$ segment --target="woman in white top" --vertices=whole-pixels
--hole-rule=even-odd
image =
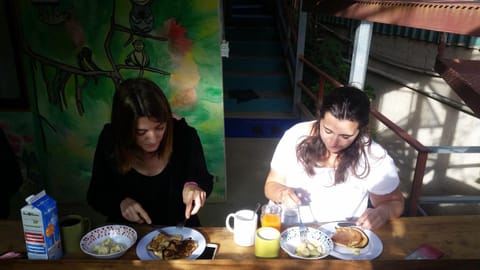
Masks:
[[[271,162],[271,168],[265,184],[265,195],[270,201],[281,204],[285,209],[296,208],[304,202],[310,205],[301,208],[300,213],[304,222],[323,222],[352,219],[356,220],[356,224],[366,229],[379,228],[390,219],[401,216],[404,208],[404,199],[399,187],[399,180],[396,167],[392,159],[380,145],[372,141],[368,135],[368,126],[370,107],[370,102],[365,92],[353,87],[340,87],[324,98],[317,120],[299,123],[287,130],[279,142],[277,146]],[[369,199],[373,208],[368,208]]]

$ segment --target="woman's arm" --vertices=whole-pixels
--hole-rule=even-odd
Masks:
[[[192,215],[197,214],[200,209],[204,204],[207,198],[211,193],[213,189],[213,177],[208,171],[202,145],[197,132],[194,128],[187,125],[184,119],[183,119],[178,122],[176,127],[177,131],[174,138],[176,147],[177,154],[182,155],[178,160],[182,160],[179,170],[185,171],[183,172],[184,177],[181,184],[183,185],[182,196],[185,207],[185,217],[188,218]]]
[[[195,182],[200,188],[206,192],[207,198],[211,193],[213,189],[213,176],[209,172],[207,166],[202,144],[197,132],[193,127],[190,131],[189,139],[185,139],[186,141],[180,143],[185,145],[189,145],[189,149],[187,149],[183,154],[187,155],[186,164],[183,164],[184,168],[187,172],[186,177],[184,180],[184,184],[190,182]]]
[[[402,193],[400,190],[400,180],[398,174],[398,170],[393,160],[388,154],[385,149],[378,144],[373,142],[369,153],[372,153],[372,156],[384,156],[380,159],[374,158],[369,158],[369,162],[371,167],[368,179],[369,198],[373,208],[367,208],[365,212],[359,218],[357,222],[360,225],[365,228],[378,228],[385,224],[388,220],[401,216],[404,210],[404,198]]]
[[[286,186],[285,183],[285,177],[276,172],[273,168],[271,168],[266,180],[264,188],[264,192],[266,197],[273,202],[280,203],[288,208],[294,208],[302,202],[295,193],[293,189]]]
[[[367,229],[375,229],[380,227],[385,224],[389,220],[401,216],[404,210],[404,198],[398,186],[395,190],[390,193],[383,195],[379,195],[370,193],[370,200],[372,204],[373,208],[368,208],[365,212],[357,221],[357,225]]]

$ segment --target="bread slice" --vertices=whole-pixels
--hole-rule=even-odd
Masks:
[[[340,246],[351,248],[363,248],[368,245],[369,239],[367,235],[366,235],[364,231],[357,227],[337,227],[335,233],[332,237],[332,241],[336,244]]]

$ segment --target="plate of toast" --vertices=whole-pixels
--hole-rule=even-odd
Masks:
[[[341,259],[348,260],[370,260],[379,256],[383,251],[383,244],[379,237],[376,234],[369,230],[363,229],[358,226],[339,226],[337,222],[333,222],[322,225],[319,229],[326,233],[332,240],[334,244],[334,248],[330,253],[331,256]]]
[[[142,260],[167,260],[180,259],[193,260],[198,258],[204,250],[206,246],[206,239],[200,232],[194,229],[186,227],[179,228],[174,226],[170,227],[166,227],[154,230],[146,235],[138,242],[136,250],[137,256]]]

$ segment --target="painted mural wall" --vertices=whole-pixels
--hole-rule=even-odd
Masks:
[[[78,1],[70,0],[49,1],[33,0],[14,1],[22,42],[18,46],[24,53],[24,75],[27,85],[31,107],[31,118],[17,113],[0,113],[0,124],[5,126],[9,135],[28,138],[38,156],[38,165],[48,192],[61,202],[84,201],[89,182],[94,151],[102,126],[109,121],[112,98],[116,84],[128,77],[147,77],[159,84],[169,99],[175,113],[186,118],[187,122],[197,129],[203,144],[209,170],[215,177],[215,186],[209,201],[223,200],[225,191],[225,166],[223,102],[220,46],[220,28],[218,0],[179,0],[171,1],[149,0],[109,0],[105,1],[89,0]]]

